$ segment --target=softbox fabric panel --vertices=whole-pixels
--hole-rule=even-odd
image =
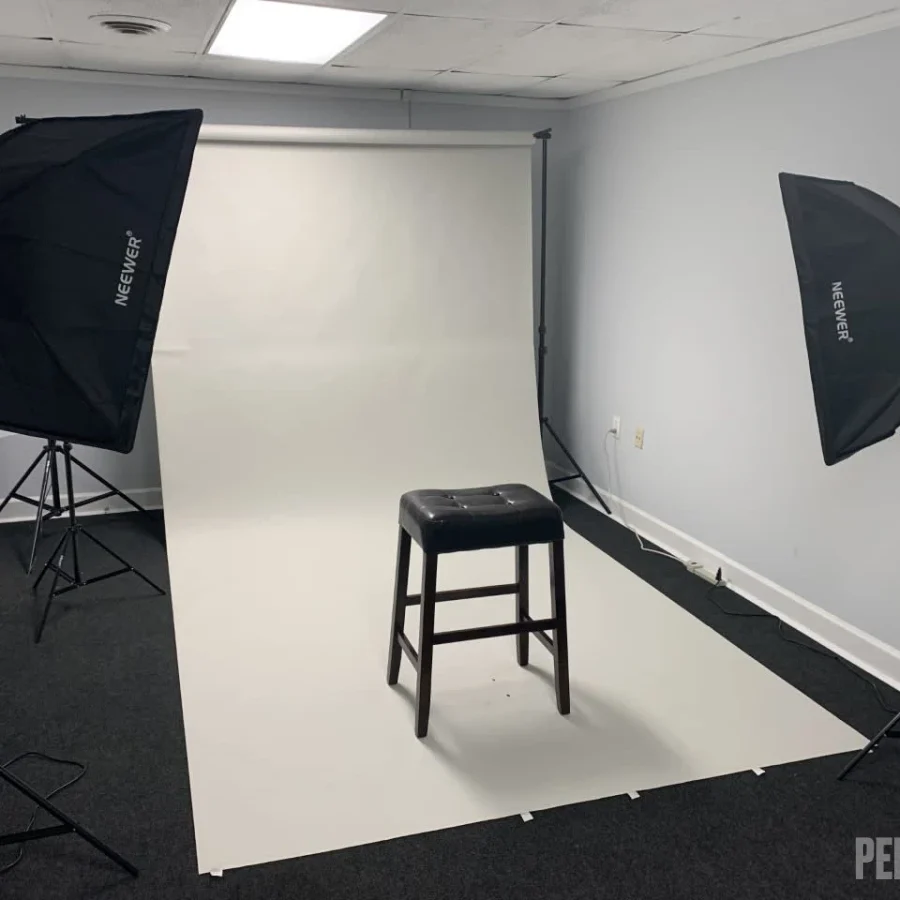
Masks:
[[[900,208],[876,193],[851,183],[782,173],[780,179],[800,285],[805,332],[824,460],[829,466],[893,434],[900,425]]]
[[[126,452],[132,448],[147,379],[166,277],[202,116],[199,110],[175,110],[133,115],[32,120],[0,136],[0,428]]]

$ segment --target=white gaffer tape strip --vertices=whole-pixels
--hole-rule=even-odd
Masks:
[[[534,818],[531,812],[526,812],[520,813],[523,822],[531,822]]]
[[[762,776],[765,772],[766,771],[762,768],[753,768],[752,771],[758,776]]]
[[[640,795],[639,792],[635,791],[629,791],[628,794],[629,798],[633,800],[639,799]]]
[[[215,877],[219,878],[223,877],[223,869],[212,869],[209,873],[211,877]]]

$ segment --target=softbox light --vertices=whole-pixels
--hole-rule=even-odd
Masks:
[[[202,117],[200,110],[177,110],[134,115],[31,120],[0,136],[0,429],[129,452],[132,448],[146,384],[166,277]]]
[[[823,453],[826,464],[831,465],[893,434],[900,425],[900,208],[879,195],[852,183],[782,173],[780,180],[800,286],[806,341]]]

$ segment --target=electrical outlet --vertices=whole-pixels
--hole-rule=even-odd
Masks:
[[[613,417],[612,423],[611,432],[618,440],[621,432],[621,423],[620,416],[617,415]]]
[[[638,427],[635,433],[634,446],[639,449],[643,449],[644,439],[644,427]]]

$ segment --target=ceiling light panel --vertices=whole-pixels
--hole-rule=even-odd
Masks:
[[[398,17],[363,44],[341,56],[339,63],[364,67],[443,70],[450,69],[469,69],[471,61],[492,53],[505,44],[531,32],[540,26],[530,23],[403,15]]]
[[[333,8],[273,0],[236,0],[208,51],[212,55],[286,63],[323,64],[329,62],[368,33],[385,19],[385,13]]]
[[[386,13],[394,13],[402,11],[407,4],[407,0],[302,0],[307,5]],[[289,3],[295,0],[288,0]]]

